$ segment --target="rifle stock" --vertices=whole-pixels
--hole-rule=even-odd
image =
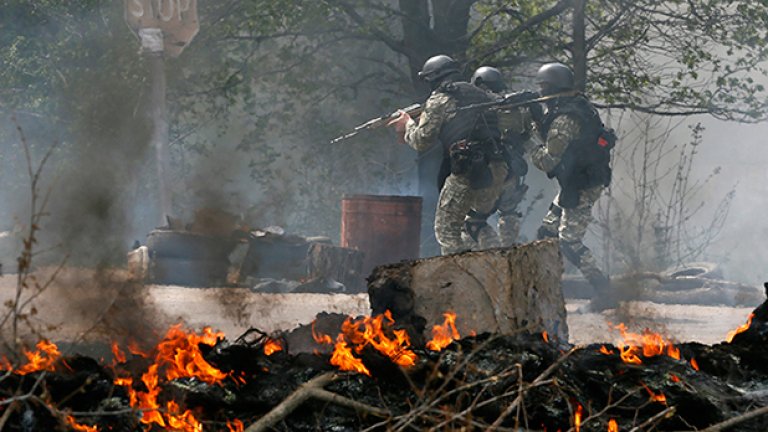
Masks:
[[[366,130],[374,129],[386,126],[390,121],[395,119],[399,116],[401,111],[408,113],[412,117],[418,117],[423,110],[422,104],[414,104],[379,117],[371,119],[355,127],[353,130],[330,141],[331,144],[351,138],[363,131]]]

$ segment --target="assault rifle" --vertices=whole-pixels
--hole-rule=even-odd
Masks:
[[[423,106],[420,104],[414,104],[407,107],[400,109],[388,114],[369,120],[364,123],[357,126],[350,132],[335,138],[331,140],[331,144],[350,138],[365,130],[375,129],[386,126],[390,121],[395,119],[400,116],[400,112],[403,111],[407,113],[412,117],[416,117],[420,115],[423,110]]]
[[[518,107],[543,102],[560,97],[578,95],[577,91],[572,90],[539,97],[538,93],[530,91],[524,91],[506,94],[495,100],[487,102],[472,104],[455,108],[448,112],[457,112],[467,110],[493,108],[505,109]]]

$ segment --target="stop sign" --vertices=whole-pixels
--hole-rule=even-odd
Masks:
[[[125,10],[125,19],[129,27],[136,33],[145,28],[159,28],[163,32],[164,52],[173,57],[177,57],[198,32],[199,24],[197,13],[197,0],[124,0]]]

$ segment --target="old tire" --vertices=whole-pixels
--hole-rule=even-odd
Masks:
[[[661,273],[664,281],[660,288],[664,290],[675,291],[695,289],[702,288],[708,279],[722,279],[722,272],[718,265],[714,263],[704,262],[693,262],[674,267],[669,268]]]
[[[168,285],[179,285],[197,287],[201,287],[222,286],[226,281],[229,264],[228,260],[209,261],[162,257],[156,257],[151,261],[150,274],[150,283]]]
[[[233,239],[208,236],[190,232],[165,230],[154,230],[148,234],[147,245],[153,258],[155,257],[210,261],[225,261],[237,243]]]

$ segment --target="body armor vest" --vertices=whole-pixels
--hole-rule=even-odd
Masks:
[[[440,141],[445,146],[449,146],[458,141],[463,140],[478,142],[499,142],[501,134],[498,127],[499,124],[497,114],[492,110],[471,109],[456,112],[454,116],[443,124],[439,136]],[[456,100],[456,106],[461,107],[473,104],[492,101],[491,96],[477,87],[467,82],[451,82],[440,87],[439,91],[449,95]]]
[[[438,137],[443,147],[443,160],[438,179],[438,184],[441,190],[446,178],[452,172],[458,174],[456,160],[451,160],[451,147],[455,144],[463,141],[470,145],[472,154],[464,156],[474,160],[468,168],[473,174],[468,173],[470,180],[480,188],[487,182],[487,163],[494,159],[503,159],[499,146],[501,136],[497,114],[492,110],[470,109],[455,112],[454,116],[444,122],[439,133]],[[441,85],[436,91],[444,93],[452,97],[456,102],[457,107],[492,101],[492,97],[486,92],[467,82],[448,82]]]
[[[569,142],[560,162],[553,170],[547,173],[548,177],[556,177],[561,188],[561,205],[568,209],[570,203],[577,204],[579,191],[601,185],[608,186],[611,179],[610,154],[611,146],[602,138],[604,131],[604,126],[596,110],[586,98],[579,96],[559,99],[547,112],[542,123],[542,135],[545,141],[553,121],[559,116],[568,114],[575,117],[580,126],[580,133],[576,138]]]

